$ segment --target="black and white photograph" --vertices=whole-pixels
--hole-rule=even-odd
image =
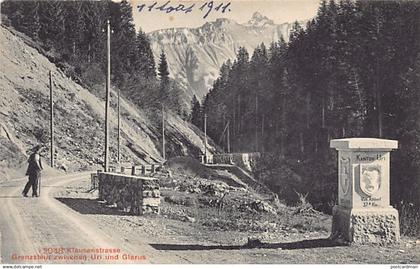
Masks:
[[[60,268],[65,265],[84,266],[157,265],[255,265],[320,267],[325,265],[367,267],[378,265],[391,269],[418,269],[420,262],[420,1],[411,0],[49,0],[2,0],[0,28],[0,264],[3,269]]]

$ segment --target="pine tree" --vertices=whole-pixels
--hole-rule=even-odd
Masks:
[[[126,77],[134,73],[136,69],[136,51],[136,34],[134,25],[131,5],[125,0],[124,0],[119,3],[111,2],[110,4],[111,24],[112,32],[111,45],[113,52],[111,56],[112,66],[112,72],[114,75],[114,81],[119,85],[123,84]]]
[[[65,32],[66,48],[68,53],[74,57],[82,49],[83,34],[85,31],[85,23],[83,15],[83,7],[82,2],[76,1],[72,2],[65,2],[64,4],[66,16],[65,17]]]
[[[154,58],[149,39],[143,31],[140,28],[136,39],[136,54],[135,71],[140,73],[147,78],[152,78],[156,77],[155,62]]]
[[[287,45],[282,36],[279,41],[271,44],[269,51],[268,73],[270,84],[270,89],[273,95],[272,100],[267,100],[269,113],[270,117],[269,118],[270,122],[268,123],[271,127],[270,132],[270,136],[267,140],[273,150],[280,152],[280,155],[284,157],[286,152],[287,124],[287,104],[291,102],[289,90],[290,92],[289,82],[286,69],[286,57]]]
[[[263,43],[255,49],[250,61],[249,74],[250,96],[254,97],[253,107],[255,108],[252,118],[248,118],[247,121],[251,123],[250,128],[254,129],[255,145],[255,151],[264,151],[264,143],[266,134],[265,127],[268,118],[267,115],[267,106],[260,105],[266,103],[273,98],[271,89],[269,85],[269,79],[267,71],[268,67],[268,57],[265,45]]]
[[[420,52],[419,50],[414,66],[410,67],[403,79],[404,87],[400,89],[399,93],[398,118],[399,126],[394,126],[399,142],[401,149],[396,152],[392,159],[393,168],[391,178],[392,200],[395,202],[405,201],[406,202],[410,201],[420,207],[420,142],[420,112],[419,108],[420,100]]]
[[[106,59],[105,61],[106,54],[106,31],[106,19],[108,16],[109,11],[107,5],[102,1],[83,1],[82,3],[83,19],[85,27],[84,27],[82,44],[81,53],[83,53],[85,57],[85,61],[89,64],[94,63],[92,62],[101,63],[104,73],[106,69]]]
[[[37,1],[25,1],[23,2],[22,13],[23,18],[20,25],[20,29],[17,30],[19,30],[31,37],[35,39],[38,39],[38,35],[40,30],[39,11],[39,2]]]
[[[250,141],[244,142],[248,139],[246,135],[243,131],[246,125],[245,119],[245,115],[250,108],[247,101],[248,93],[249,89],[248,84],[249,62],[249,53],[244,47],[240,47],[238,51],[236,60],[235,60],[229,73],[229,80],[227,87],[231,89],[231,91],[228,97],[229,106],[230,108],[228,112],[231,119],[232,127],[232,144],[235,149],[241,144],[252,145]]]
[[[160,59],[158,69],[158,74],[160,81],[160,98],[162,103],[163,103],[167,102],[169,97],[170,83],[169,76],[168,65],[164,51],[162,50],[161,54],[160,55]]]
[[[64,2],[60,1],[40,1],[39,11],[41,11],[39,14],[40,18],[40,22],[41,28],[39,34],[40,39],[47,43],[47,46],[52,47],[59,51],[60,51],[62,47],[65,34],[65,17]]]
[[[1,13],[6,14],[8,19],[13,27],[19,31],[20,31],[21,28],[20,28],[23,22],[24,14],[23,16],[24,3],[23,1],[19,1],[8,0],[1,2]]]
[[[26,34],[28,36],[36,40],[38,36],[40,28],[39,15],[39,1],[16,1],[8,0],[1,3],[2,13],[7,15],[8,20],[15,29]]]
[[[194,95],[191,101],[191,108],[192,106],[190,119],[191,123],[192,123],[198,127],[201,128],[201,121],[202,115],[201,110],[201,106],[196,96],[197,95]]]

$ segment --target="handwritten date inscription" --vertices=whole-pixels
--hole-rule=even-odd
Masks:
[[[163,4],[157,3],[159,2],[154,2],[150,5],[146,4],[141,4],[137,5],[138,12],[146,11],[150,12],[154,11],[158,11],[163,12],[168,14],[171,13],[182,13],[187,14],[194,11],[194,10],[198,10],[203,13],[203,19],[207,18],[212,12],[226,13],[231,11],[230,7],[232,2],[224,3],[217,3],[213,1],[209,1],[202,4],[196,5],[196,3],[182,4],[183,3],[172,4],[171,1],[168,1]]]

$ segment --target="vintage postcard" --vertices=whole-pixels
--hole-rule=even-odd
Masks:
[[[2,0],[1,5],[0,54],[0,262],[5,269],[26,265],[41,266],[123,264],[322,264],[382,264],[399,268],[417,268],[420,261],[420,1],[304,0],[258,0],[254,1],[102,0],[71,1],[45,0]]]

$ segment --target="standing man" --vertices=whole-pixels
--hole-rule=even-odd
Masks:
[[[30,188],[32,187],[32,197],[38,197],[38,182],[41,176],[41,172],[43,169],[41,161],[41,158],[39,154],[41,147],[42,146],[38,145],[33,148],[33,152],[30,156],[28,160],[28,168],[26,174],[26,175],[30,177],[22,193],[23,197],[28,197],[27,194]]]

